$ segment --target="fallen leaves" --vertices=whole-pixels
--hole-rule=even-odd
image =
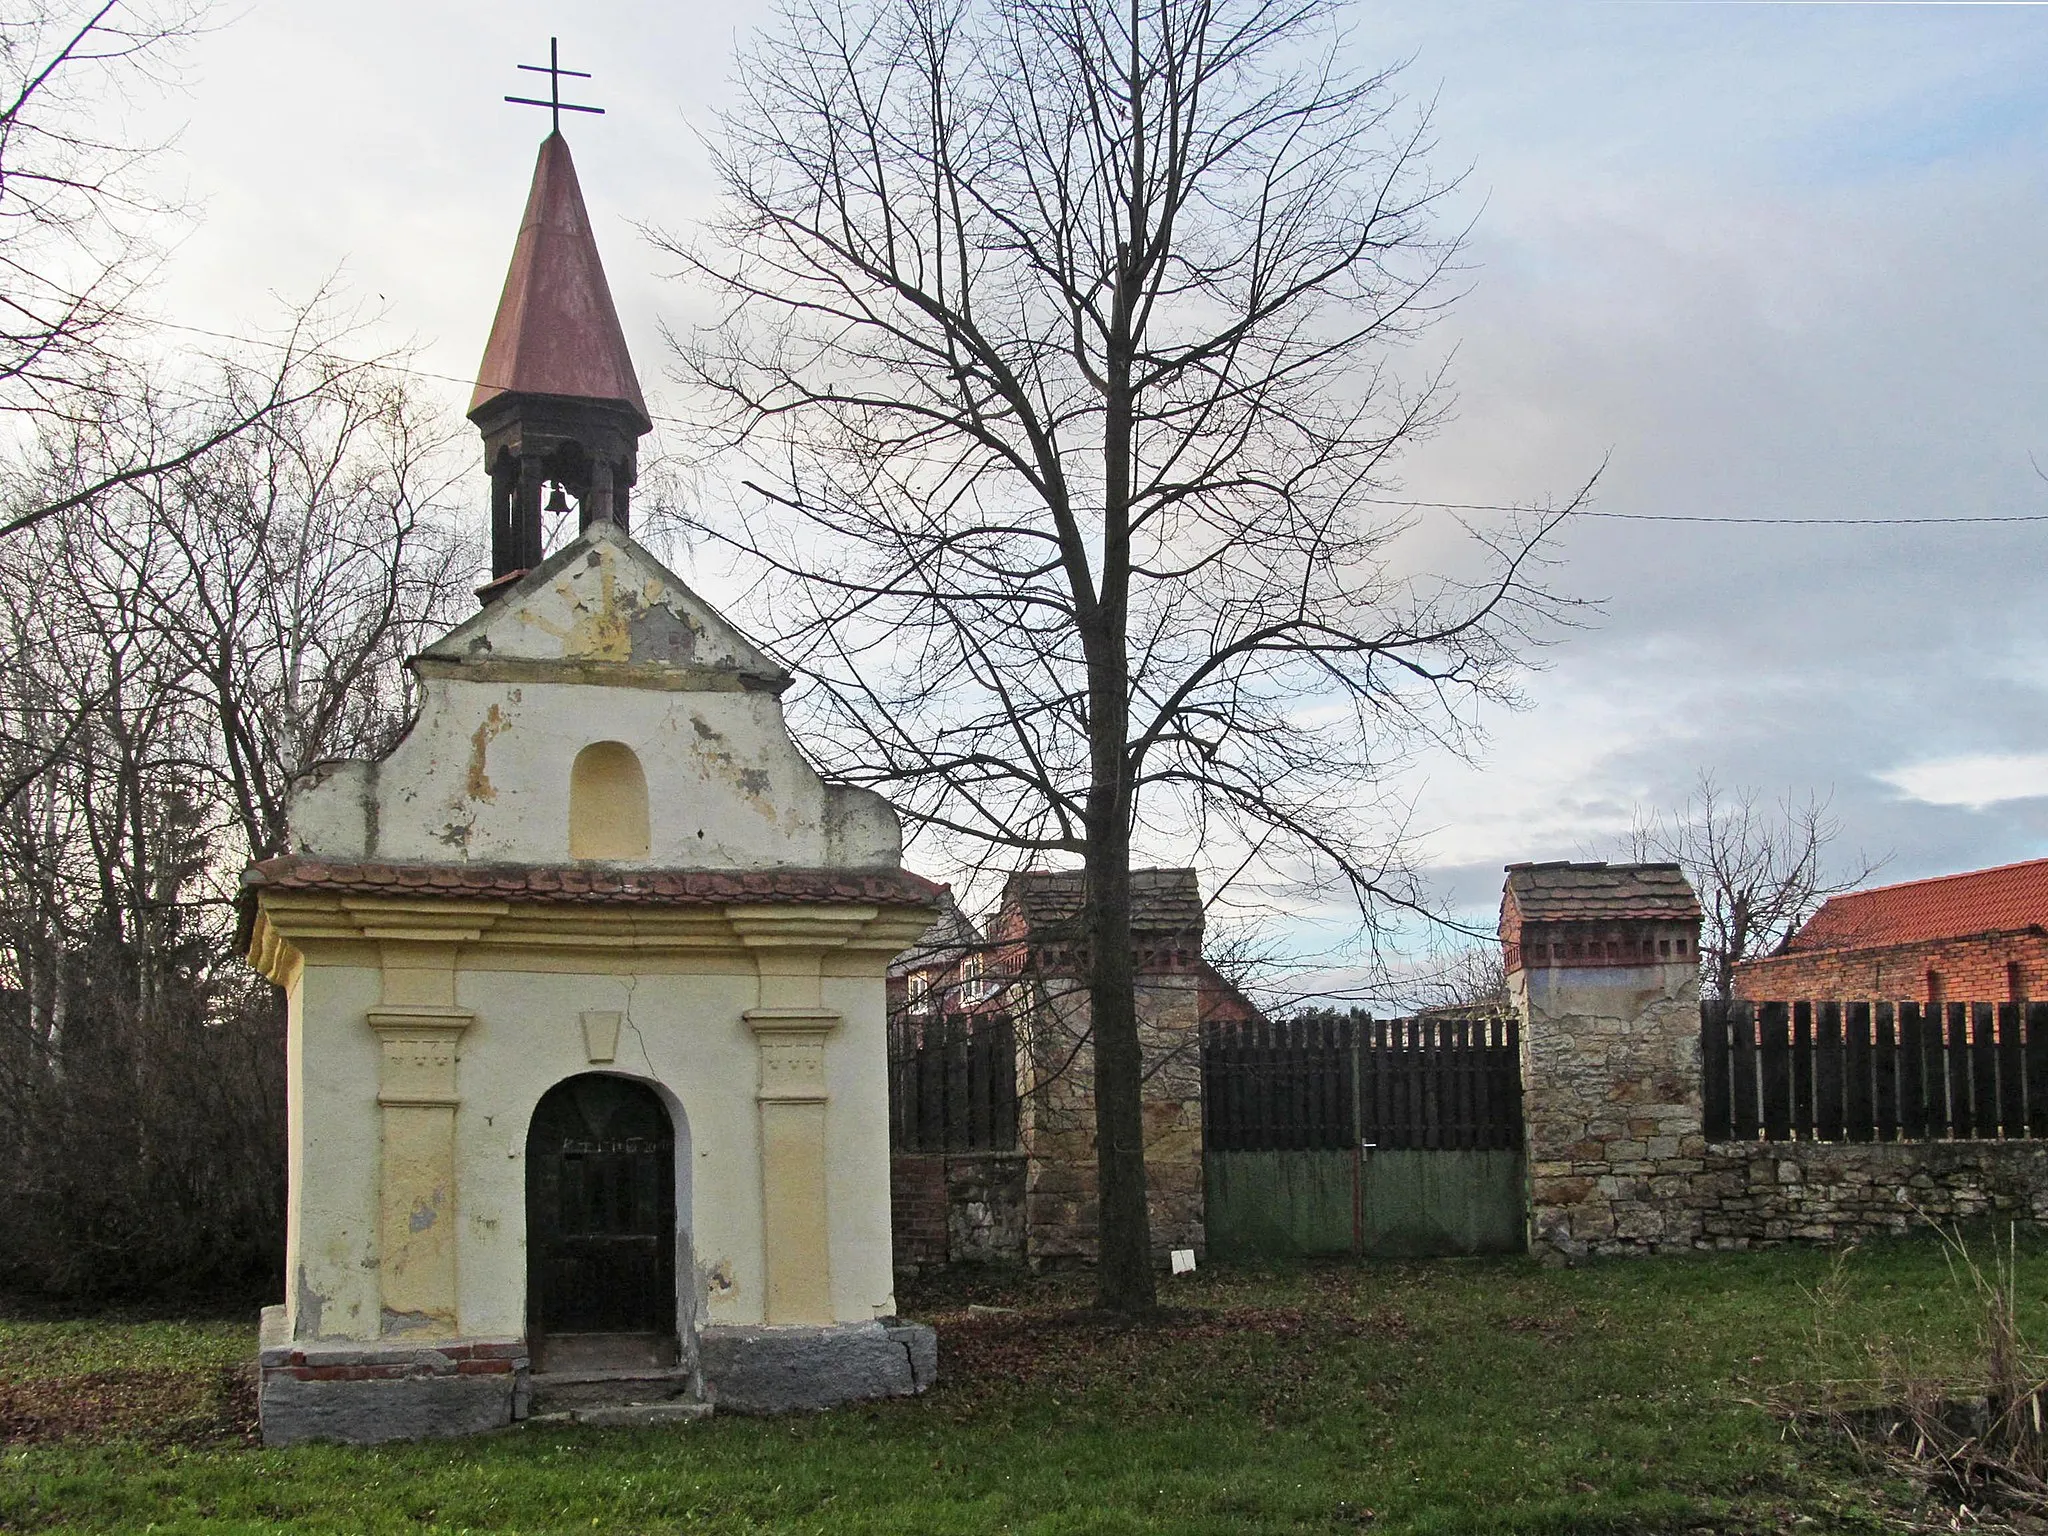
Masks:
[[[65,1376],[0,1382],[0,1445],[66,1440],[128,1440],[188,1444],[227,1441],[255,1444],[257,1425],[256,1396],[252,1368],[232,1367],[212,1371],[162,1368],[115,1368]]]

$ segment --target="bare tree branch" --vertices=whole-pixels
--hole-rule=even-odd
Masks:
[[[1684,806],[1670,812],[1639,814],[1628,838],[1631,857],[1639,861],[1664,860],[1682,865],[1700,900],[1704,918],[1700,953],[1703,991],[1714,998],[1732,997],[1735,970],[1743,961],[1774,953],[1833,895],[1862,885],[1885,862],[1860,856],[1838,866],[1828,855],[1841,830],[1825,799],[1811,795],[1801,802],[1789,794],[1772,806],[1753,788],[1725,791],[1710,772],[1702,771]]]
[[[760,499],[702,527],[754,580],[756,627],[806,683],[794,704],[828,773],[892,792],[928,847],[992,875],[1050,855],[1079,860],[1087,874],[1086,962],[1101,1184],[1101,1299],[1117,1309],[1151,1304],[1128,889],[1134,848],[1206,842],[1205,858],[1293,892],[1344,890],[1370,929],[1385,911],[1423,909],[1401,818],[1380,816],[1386,777],[1418,752],[1470,748],[1474,700],[1508,698],[1529,644],[1564,608],[1541,585],[1541,539],[1576,502],[1476,536],[1451,575],[1409,571],[1403,523],[1376,509],[1398,452],[1434,427],[1447,402],[1441,377],[1403,378],[1392,357],[1445,303],[1460,244],[1432,227],[1448,184],[1429,175],[1429,120],[1401,104],[1389,76],[1344,73],[1330,0],[793,0],[747,59],[716,150],[727,210],[706,241],[655,238],[721,305],[718,321],[678,345],[704,430]]]

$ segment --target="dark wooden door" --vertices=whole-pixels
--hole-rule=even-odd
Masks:
[[[673,1334],[676,1324],[675,1259],[674,1132],[666,1109],[652,1089],[627,1079],[593,1074],[569,1079],[548,1092],[535,1110],[528,1137],[529,1320],[534,1332],[545,1335],[606,1333]]]

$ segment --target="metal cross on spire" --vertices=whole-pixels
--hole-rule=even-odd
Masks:
[[[559,133],[561,111],[582,112],[603,115],[604,108],[563,102],[560,98],[560,80],[564,77],[591,79],[590,73],[560,68],[559,63],[558,38],[550,37],[550,63],[546,66],[520,64],[519,70],[548,74],[550,78],[550,98],[546,100],[509,96],[504,97],[505,102],[548,108],[551,112],[553,132]]]

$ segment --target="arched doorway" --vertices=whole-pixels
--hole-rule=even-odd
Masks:
[[[677,1359],[675,1133],[670,1114],[653,1088],[628,1078],[592,1073],[566,1079],[544,1095],[534,1111],[527,1139],[528,1291],[529,1344],[539,1371],[667,1366]]]

